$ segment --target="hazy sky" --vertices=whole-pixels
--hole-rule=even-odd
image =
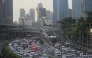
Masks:
[[[48,10],[54,9],[53,8],[53,0],[13,0],[13,21],[18,21],[19,20],[20,12],[20,8],[24,8],[26,12],[26,14],[30,12],[29,11],[31,8],[36,9],[37,6],[40,1],[42,1],[40,2],[44,5],[42,6]],[[69,0],[69,4],[71,9],[71,3],[72,5],[71,1],[72,0]]]

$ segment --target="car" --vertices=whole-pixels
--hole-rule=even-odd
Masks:
[[[66,54],[66,52],[62,51],[62,54]]]
[[[92,55],[88,55],[89,58],[92,58]]]
[[[62,46],[62,50],[65,50],[67,48],[64,46]]]
[[[76,52],[80,55],[79,56],[83,55],[83,52],[79,51]]]
[[[33,55],[31,54],[27,54],[31,57],[33,57]]]
[[[81,58],[88,58],[88,56],[86,55],[81,55]]]
[[[56,42],[55,47],[60,47],[62,45],[58,43],[57,44]]]
[[[29,54],[33,55],[37,52],[32,52]]]
[[[71,46],[71,43],[65,43],[65,44],[68,48],[70,44]]]
[[[56,57],[57,56],[61,56],[61,51],[56,49],[55,52]]]
[[[74,54],[72,54],[73,58],[78,58],[78,55]]]
[[[66,55],[66,58],[73,58],[73,56],[71,55]]]
[[[50,49],[50,53],[53,54],[54,54],[55,50],[54,49]]]
[[[77,52],[79,51],[76,50],[72,50],[70,51],[74,54],[79,54]]]
[[[22,57],[28,58],[29,56],[29,54],[27,53],[23,53]]]
[[[65,46],[62,46],[62,48],[65,48]]]
[[[10,43],[7,45],[12,46],[12,44]]]
[[[50,57],[46,54],[44,54],[39,58],[48,58]]]
[[[39,54],[35,53],[34,56],[35,58],[39,58],[41,56]]]
[[[49,53],[50,52],[49,49],[44,49],[44,53]]]
[[[67,48],[64,50],[68,53],[71,53],[71,48]]]
[[[56,57],[57,56],[61,56],[61,52],[55,52]]]
[[[72,53],[67,53],[67,55],[72,55]]]

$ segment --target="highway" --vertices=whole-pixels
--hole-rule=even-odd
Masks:
[[[37,29],[35,33],[37,33],[38,35],[34,35],[40,38],[39,39],[41,39],[44,42],[44,45],[42,45],[40,44],[40,45],[38,45],[38,43],[37,42],[39,42],[39,40],[36,40],[36,39],[30,39],[30,40],[27,40],[27,38],[24,39],[21,39],[21,42],[23,40],[25,41],[25,43],[27,43],[28,46],[30,46],[31,45],[32,46],[32,45],[40,46],[40,49],[38,51],[36,51],[36,53],[39,52],[41,54],[42,57],[45,54],[49,56],[49,58],[61,58],[62,57],[62,58],[66,58],[67,55],[69,55],[69,56],[73,56],[73,58],[74,58],[74,56],[76,56],[76,58],[78,58],[79,57],[79,55],[77,55],[78,53],[80,54],[79,52],[83,53],[83,51],[79,51],[75,49],[70,47],[69,45],[68,47],[66,45],[64,45],[64,48],[62,49],[62,43],[65,42],[60,40],[60,41],[58,41],[59,44],[61,44],[61,46],[58,47],[56,46],[51,43],[50,39],[48,39],[48,36],[47,37],[43,34],[43,31],[41,29],[38,29],[38,30]],[[61,51],[64,52],[65,54],[61,54],[61,56],[57,56],[57,55],[55,55],[55,50],[59,50],[61,52]],[[52,30],[52,28],[48,28],[47,26],[46,28],[43,28],[43,30],[45,29],[48,29],[49,30],[50,29],[52,33],[51,34],[53,34],[53,36],[56,36],[55,32]],[[33,53],[30,49],[29,47],[26,47],[26,50],[30,51],[31,54]],[[0,49],[1,49],[3,42],[0,42]],[[15,44],[17,44],[19,48],[21,48],[22,49],[21,45],[19,45],[16,43],[14,42]],[[15,50],[14,53],[17,53],[20,52],[20,50],[16,52]],[[14,49],[19,49],[15,47],[16,45],[15,46],[13,45],[11,46],[12,47],[12,46],[15,47]],[[50,50],[54,50],[54,53],[51,53],[51,51]],[[83,55],[80,56],[80,57],[87,56],[83,54]],[[44,50],[48,50],[48,52]],[[25,50],[25,54],[27,54]],[[68,41],[66,41],[66,44]],[[29,44],[31,42],[31,44]],[[73,51],[75,52],[73,53]],[[28,54],[29,56],[30,54]],[[39,56],[38,58],[40,58]],[[35,30],[35,29],[34,29]],[[63,39],[62,39],[63,40]],[[32,42],[31,41],[32,41]],[[36,41],[36,42],[35,42]],[[21,56],[21,55],[20,55]],[[32,55],[31,55],[32,56]],[[78,56],[78,57],[77,56]]]

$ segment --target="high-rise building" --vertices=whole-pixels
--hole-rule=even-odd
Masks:
[[[3,8],[2,0],[0,0],[0,24],[4,23],[3,22],[2,19],[3,21],[3,10],[2,6]]]
[[[92,0],[82,0],[82,14],[85,18],[86,16],[87,15],[83,12],[88,11],[92,11],[92,6],[91,6],[92,4]]]
[[[74,19],[81,17],[81,16],[86,17],[85,13],[83,12],[88,11],[92,11],[92,6],[91,8],[92,0],[72,0],[72,6],[73,14],[73,18],[76,18]]]
[[[29,14],[30,14],[30,18],[32,21],[32,23],[35,22],[35,10],[34,9],[30,9]]]
[[[43,7],[42,3],[38,3],[37,9],[38,8],[43,8]]]
[[[19,23],[16,21],[14,21],[13,24],[16,25]]]
[[[73,14],[73,18],[77,19],[78,18],[82,15],[82,0],[72,0],[72,6]]]
[[[52,25],[52,20],[50,18],[42,17],[41,19],[40,17],[41,26],[48,25]]]
[[[59,21],[65,18],[66,16],[67,18],[68,5],[68,0],[53,0],[53,24],[54,26],[58,26],[59,24],[59,23],[55,21]]]
[[[20,9],[20,18],[25,17],[25,10],[24,9]]]
[[[72,9],[68,9],[68,17],[73,17],[73,14]]]
[[[13,0],[3,0],[3,20],[4,22],[2,23],[7,24],[13,24]]]
[[[51,9],[50,12],[50,19],[52,20],[51,25],[53,25],[53,9]]]
[[[27,13],[25,17],[30,18],[30,15],[28,14]]]
[[[40,18],[45,17],[46,17],[46,8],[43,8],[42,3],[38,3],[38,5],[35,12],[35,21],[38,22],[40,21]]]
[[[47,10],[46,13],[46,17],[49,18],[50,18],[50,10]]]
[[[89,11],[87,10],[92,11],[92,5],[91,7],[92,3],[92,0],[84,0],[85,7],[85,11]]]
[[[30,26],[32,25],[32,20],[31,20],[27,17],[21,17],[23,18],[19,18],[19,25]]]

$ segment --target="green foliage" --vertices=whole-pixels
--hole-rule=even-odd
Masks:
[[[85,12],[87,15],[86,23],[89,23],[87,24],[92,23],[92,11],[85,11]]]
[[[78,20],[76,27],[77,27],[78,31],[85,31],[86,29],[85,23],[86,25],[84,18],[82,17],[81,16]]]
[[[92,11],[85,11],[86,17],[80,17],[79,18],[75,20],[75,19],[71,18],[71,17],[69,17],[62,20],[59,23],[61,23],[61,29],[65,32],[67,33],[67,31],[71,31],[73,33],[67,37],[70,38],[71,40],[74,40],[74,42],[76,42],[79,43],[80,45],[85,46],[85,45],[82,44],[86,44],[88,40],[88,43],[90,47],[90,28],[92,28]],[[77,21],[76,21],[77,20]],[[73,25],[72,24],[73,24]],[[78,42],[77,42],[78,41]]]
[[[76,23],[76,20],[70,17],[66,18],[64,18],[64,19],[60,21],[61,25],[61,29],[64,30],[69,30],[67,31],[71,30],[71,26]]]
[[[52,25],[51,24],[47,25],[46,23],[42,26],[47,26],[51,27]]]
[[[2,53],[4,53],[7,57],[12,58],[21,58],[21,57],[15,54],[7,48],[7,44],[10,42],[6,43],[5,42],[2,48]]]

